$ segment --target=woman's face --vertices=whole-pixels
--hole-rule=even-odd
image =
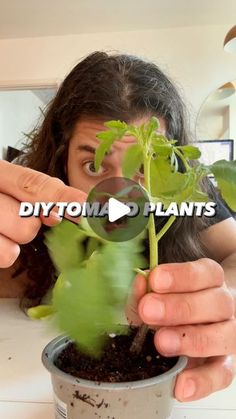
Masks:
[[[122,161],[125,151],[136,142],[135,138],[131,136],[124,137],[124,139],[115,142],[111,148],[110,154],[106,155],[98,172],[95,171],[94,164],[95,151],[99,144],[99,140],[95,137],[97,133],[106,129],[103,121],[93,118],[85,118],[79,120],[76,125],[69,145],[67,167],[67,177],[70,186],[77,188],[87,193],[98,183],[106,179],[113,177],[122,177]],[[163,119],[159,118],[160,124],[159,132],[165,135],[165,124]],[[141,168],[132,179],[136,181],[142,180],[143,176]],[[138,126],[147,121],[149,118],[133,120],[131,123]]]

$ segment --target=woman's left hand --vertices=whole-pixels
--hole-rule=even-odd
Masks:
[[[153,291],[145,295],[146,285],[146,279],[138,274],[134,283],[134,293],[127,311],[127,316],[129,321],[137,324],[143,322],[158,329],[155,334],[154,342],[158,352],[165,356],[185,355],[189,357],[188,365],[184,371],[178,375],[175,387],[175,398],[180,401],[191,401],[199,399],[228,386],[234,378],[235,370],[236,338],[235,304],[233,298],[224,281],[224,272],[221,266],[213,260],[205,258],[193,262],[162,264],[152,270],[149,275],[149,283]]]

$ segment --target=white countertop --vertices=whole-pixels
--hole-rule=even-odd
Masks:
[[[56,336],[55,332],[49,330],[47,323],[42,321],[34,321],[29,319],[18,307],[18,300],[14,299],[0,299],[0,419],[54,419],[54,414],[52,400],[52,391],[49,373],[46,371],[41,362],[41,353],[43,349],[50,340]],[[236,379],[231,386],[204,399],[186,404],[176,402],[173,414],[173,419],[236,419]]]

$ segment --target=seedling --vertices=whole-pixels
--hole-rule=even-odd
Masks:
[[[172,215],[157,234],[155,228],[154,215],[150,214],[147,228],[148,232],[150,256],[148,266],[142,258],[142,236],[129,241],[114,243],[101,238],[92,231],[84,218],[78,226],[64,220],[59,226],[53,228],[47,235],[46,242],[58,272],[59,276],[52,293],[52,303],[48,305],[42,305],[29,310],[29,315],[35,318],[53,316],[60,329],[77,342],[80,349],[87,352],[93,356],[97,356],[101,353],[107,333],[127,333],[127,327],[119,326],[135,272],[139,272],[147,278],[147,273],[142,268],[151,269],[158,265],[158,254],[159,242],[174,222],[176,217]],[[126,136],[131,136],[135,138],[135,144],[129,147],[124,156],[123,163],[123,175],[128,178],[132,178],[139,169],[143,166],[143,186],[151,202],[160,202],[166,207],[172,202],[179,204],[183,202],[205,202],[209,200],[207,194],[201,190],[202,179],[209,174],[213,174],[224,199],[231,208],[236,212],[236,161],[231,162],[220,160],[209,166],[201,164],[198,160],[201,154],[198,148],[192,145],[179,146],[176,140],[167,138],[158,132],[159,122],[157,118],[153,117],[148,122],[138,127],[119,121],[110,121],[105,123],[106,130],[96,135],[100,142],[95,155],[95,170],[99,170],[105,155],[110,149],[115,141],[121,140]],[[147,332],[147,325],[141,326],[131,347],[131,352],[140,352]],[[147,292],[151,291],[147,280]]]

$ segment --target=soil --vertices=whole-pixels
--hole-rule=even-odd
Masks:
[[[174,357],[166,358],[159,354],[154,346],[153,340],[154,336],[154,332],[150,329],[143,347],[142,353],[138,355],[131,354],[129,350],[134,336],[136,333],[136,328],[131,328],[129,335],[122,335],[113,337],[109,337],[101,358],[93,358],[80,352],[74,343],[70,342],[59,355],[54,364],[61,370],[78,378],[85,379],[97,382],[127,382],[146,379],[159,375],[169,370],[176,364],[178,357]]]

